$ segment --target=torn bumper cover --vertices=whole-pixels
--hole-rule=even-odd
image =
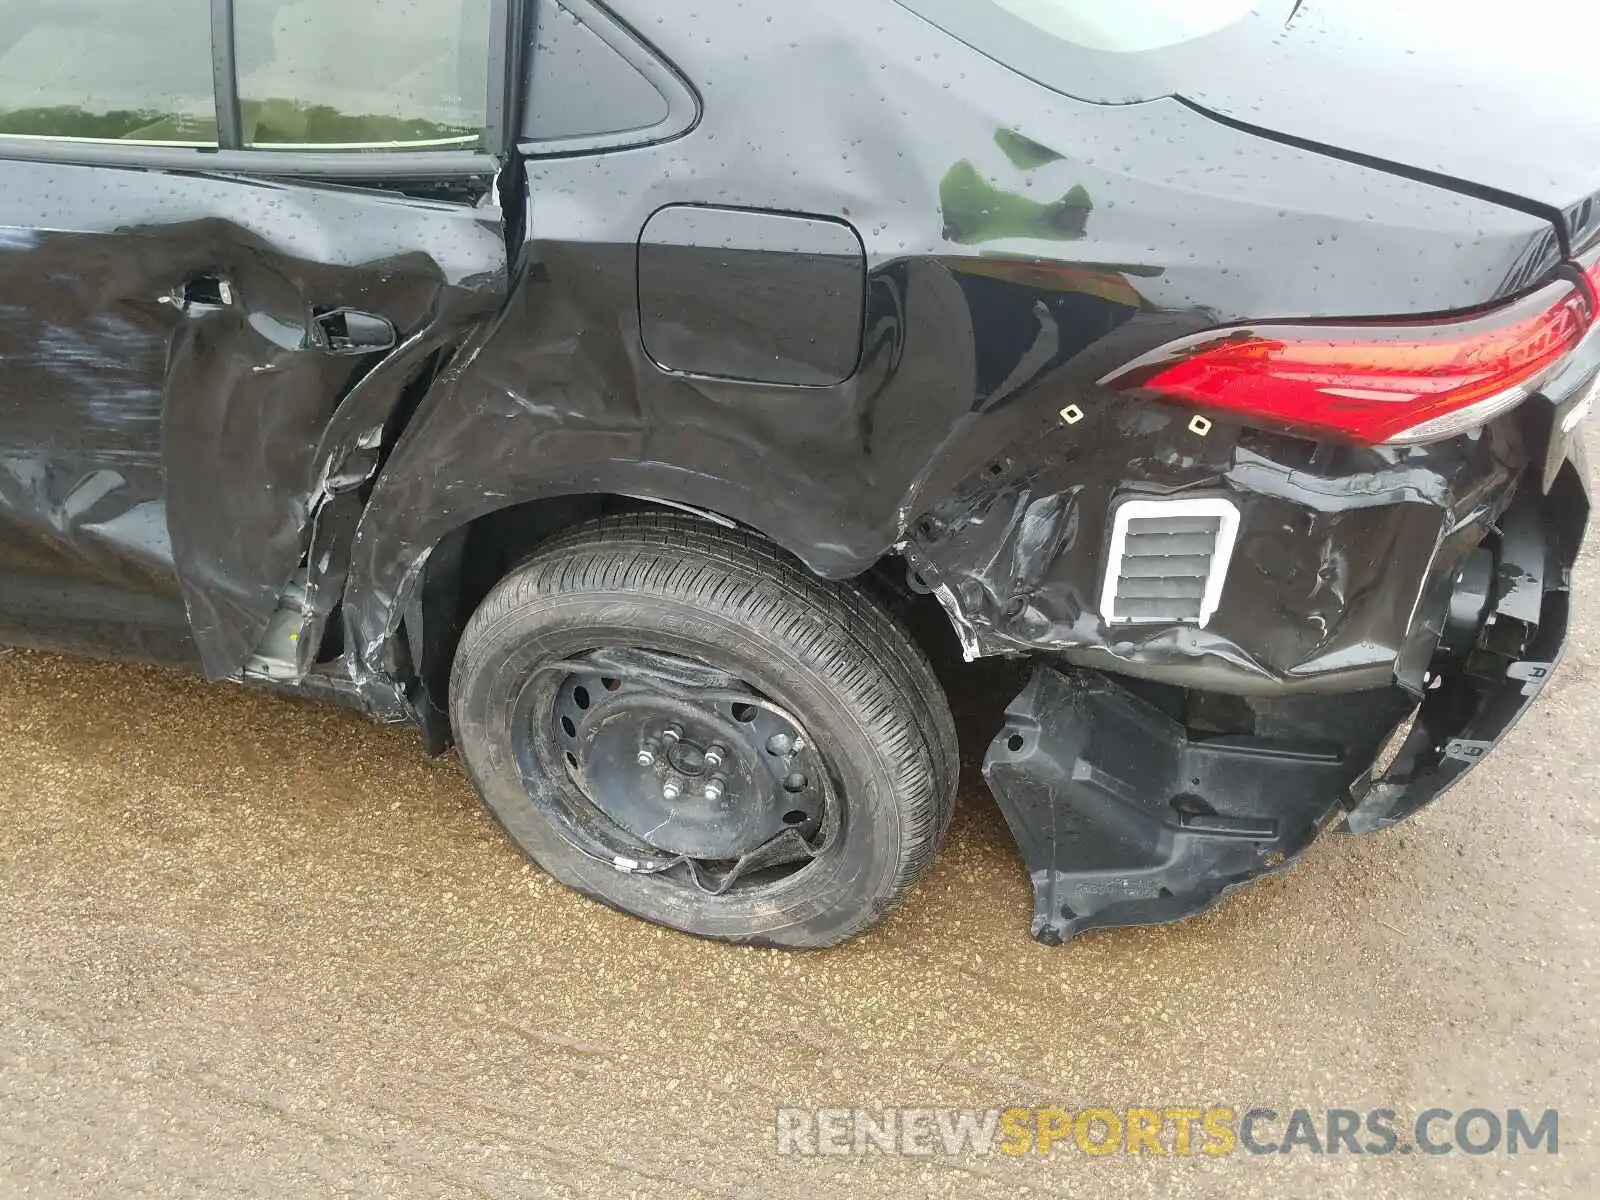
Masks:
[[[1588,503],[1579,466],[1565,462],[1550,492],[1521,499],[1504,514],[1497,532],[1460,573],[1420,703],[1400,687],[1345,696],[1367,718],[1341,722],[1255,720],[1251,733],[1201,734],[1185,719],[1181,706],[1162,706],[1101,672],[1042,663],[1007,710],[1005,726],[987,754],[983,770],[1030,870],[1035,896],[1034,937],[1054,945],[1092,928],[1166,922],[1200,913],[1234,888],[1289,864],[1331,823],[1358,835],[1385,828],[1413,814],[1462,778],[1515,724],[1552,676],[1566,644],[1571,571],[1587,520]],[[1408,715],[1412,722],[1391,762],[1377,766],[1378,746],[1399,741]]]
[[[1447,659],[1432,680],[1411,728],[1394,759],[1382,771],[1368,770],[1351,785],[1345,831],[1358,834],[1371,833],[1402,821],[1443,794],[1489,753],[1521,718],[1552,678],[1566,650],[1572,568],[1579,536],[1564,553],[1561,538],[1547,532],[1534,505],[1518,505],[1504,517],[1496,572],[1497,595],[1464,659]]]

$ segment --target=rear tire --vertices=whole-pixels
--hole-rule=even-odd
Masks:
[[[673,514],[604,518],[554,538],[492,590],[463,634],[451,677],[451,713],[461,760],[484,801],[521,848],[558,880],[614,907],[693,935],[799,949],[832,945],[870,927],[924,874],[951,818],[958,765],[956,735],[944,694],[925,657],[893,618],[862,591],[823,581],[760,538]],[[730,759],[727,802],[701,803],[707,745]],[[786,789],[801,797],[782,829],[768,809],[786,806]],[[757,869],[782,851],[793,860]],[[728,829],[753,829],[744,843]]]

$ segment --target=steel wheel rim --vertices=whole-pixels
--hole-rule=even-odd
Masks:
[[[583,854],[622,873],[649,876],[705,896],[745,895],[788,885],[835,846],[843,816],[830,758],[797,717],[739,676],[680,655],[630,647],[595,649],[540,668],[519,696],[515,711],[516,754],[530,800],[551,816],[560,835]]]

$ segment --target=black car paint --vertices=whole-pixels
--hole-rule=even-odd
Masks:
[[[771,103],[710,104],[691,135],[629,154],[530,161],[528,237],[512,303],[468,369],[433,395],[399,448],[357,540],[356,642],[373,661],[420,583],[419,559],[454,529],[508,503],[599,491],[661,499],[711,510],[762,530],[823,574],[849,578],[898,546],[931,576],[973,651],[1098,646],[1105,666],[1191,670],[1195,686],[1271,690],[1346,671],[1322,686],[1377,686],[1411,623],[1409,607],[1372,592],[1369,553],[1401,546],[1417,552],[1415,573],[1387,578],[1396,595],[1417,594],[1436,540],[1521,468],[1501,441],[1401,453],[1280,445],[1222,426],[1207,440],[1186,433],[1189,413],[1114,398],[1093,384],[1108,370],[1181,334],[1244,317],[1422,313],[1475,306],[1516,291],[1553,265],[1548,221],[1235,132],[1170,101],[1114,108],[1068,100],[941,40],[908,14],[885,10],[901,27],[879,55],[840,59],[829,51],[849,30],[830,12],[795,12],[774,29],[759,9],[731,12],[715,37],[740,53],[710,55],[691,29],[658,24],[651,35],[707,94],[770,96]],[[666,206],[714,202],[722,208],[838,214],[859,230],[868,254],[866,345],[859,371],[843,384],[801,390],[736,381],[758,328],[745,323],[699,377],[657,370],[640,340],[639,235]],[[1181,490],[1221,481],[1259,497],[1260,596],[1287,619],[1263,624],[1250,604],[1234,611],[1240,637],[1173,647],[1171,631],[1150,634],[1148,647],[1118,654],[1080,610],[1098,572],[1098,521],[1117,487]],[[952,238],[947,179],[975,163],[1000,195],[1054,197],[1081,188],[1094,207],[1081,231],[1025,228],[1019,236]],[[799,307],[816,299],[791,276],[803,263],[748,241],[727,234],[684,256],[684,309],[717,304],[716,270],[745,255]],[[784,107],[780,101],[823,73],[836,80],[812,107]],[[1056,414],[1078,401],[1091,420],[1067,431]],[[984,494],[1009,487],[1010,510],[997,513]],[[941,538],[952,522],[968,531],[963,542]],[[1341,601],[1359,586],[1355,612]]]
[[[428,347],[495,311],[504,290],[505,250],[498,212],[379,193],[243,179],[47,163],[11,162],[0,202],[0,285],[12,299],[0,324],[0,477],[5,532],[0,541],[0,621],[15,640],[136,648],[225,678],[243,668],[306,550],[310,525],[330,494],[363,481],[344,478],[363,434],[381,425]],[[339,309],[376,310],[404,339],[391,355],[341,355],[319,334],[317,315]]]
[[[1592,164],[1600,161],[1600,127],[1591,119],[1598,94],[1591,78],[1592,27],[1571,28],[1585,16],[1564,0],[1530,0],[1512,12],[1487,10],[1469,14],[1447,0],[1306,2],[1270,0],[1213,33],[1138,54],[1106,53],[1052,38],[986,0],[897,0],[1047,86],[1083,100],[1119,104],[1172,96],[1263,133],[1385,162],[1407,173],[1426,174],[1450,185],[1492,192],[1555,216],[1597,196]]]
[[[451,204],[357,186],[94,166],[6,163],[4,294],[42,299],[0,319],[1,380],[0,547],[8,585],[48,601],[3,605],[12,640],[134,653],[153,640],[215,677],[249,677],[250,657],[291,576],[306,574],[302,652],[289,682],[440,733],[437,655],[448,652],[452,590],[472,523],[533,503],[603,493],[692,508],[759,530],[824,576],[847,580],[898,554],[939,597],[969,654],[1058,652],[1083,666],[1266,703],[1303,692],[1419,695],[1455,573],[1493,527],[1549,438],[1526,413],[1502,419],[1481,434],[1417,450],[1361,449],[1268,434],[1220,420],[1202,435],[1186,411],[1111,394],[1096,383],[1107,371],[1181,335],[1244,319],[1418,315],[1477,308],[1522,292],[1554,271],[1571,239],[1538,206],[1500,204],[1474,179],[1414,178],[1351,155],[1259,136],[1174,94],[1120,105],[1069,98],[974,52],[898,4],[781,6],[710,0],[691,16],[617,3],[653,51],[595,4],[570,2],[566,16],[591,32],[587,51],[629,55],[666,100],[655,125],[606,139],[585,128],[525,142],[494,193]],[[1221,614],[1208,629],[1107,630],[1094,614],[1106,510],[1119,495],[1224,490],[1239,500],[1247,527]],[[317,312],[340,306],[385,317],[401,340],[383,357],[335,356],[314,335]],[[837,341],[841,298],[861,313],[860,346],[847,379]],[[797,225],[849,233],[860,257],[793,236]],[[648,235],[663,214],[686,215],[665,239]],[[1512,108],[1483,118],[1520,128],[1526,115]],[[232,298],[212,297],[196,280],[228,281]],[[672,335],[666,353],[646,336],[652,321]]]

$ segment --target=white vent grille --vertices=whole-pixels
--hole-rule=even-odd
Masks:
[[[1229,500],[1217,498],[1125,502],[1116,509],[1102,596],[1102,614],[1107,623],[1185,623],[1204,628],[1218,607],[1239,526],[1239,512]]]

